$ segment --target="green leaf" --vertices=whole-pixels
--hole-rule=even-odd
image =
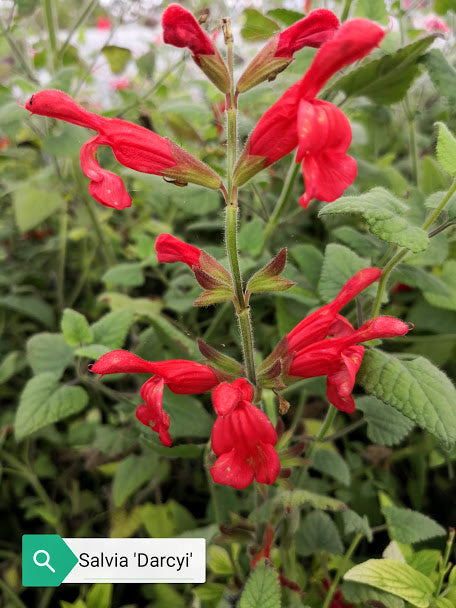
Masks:
[[[54,315],[52,307],[46,302],[37,296],[31,295],[7,295],[9,296],[0,297],[0,307],[4,307],[26,316],[40,322],[47,327],[52,327],[54,324]]]
[[[331,204],[326,206],[320,211],[319,216],[326,216],[350,213],[360,214],[366,220],[372,233],[384,241],[404,247],[414,252],[424,251],[428,247],[429,239],[425,231],[420,228],[411,225],[402,215],[407,211],[407,207],[389,192],[377,187],[359,196],[346,196]]]
[[[244,25],[241,30],[241,34],[244,39],[250,41],[255,41],[266,40],[273,36],[277,32],[281,29],[277,23],[261,14],[260,12],[255,9],[249,8],[243,11],[245,19]]]
[[[154,49],[151,49],[136,60],[136,64],[141,74],[146,75],[149,79],[153,77],[155,66],[155,59],[156,53]]]
[[[158,466],[158,457],[147,454],[148,455],[139,457],[135,455],[130,455],[119,464],[114,475],[113,484],[113,499],[116,507],[122,506],[127,499],[142,486],[153,478]]]
[[[102,279],[105,284],[112,284],[127,287],[136,287],[144,284],[144,277],[141,264],[137,263],[122,263],[112,267],[103,275]]]
[[[450,600],[446,598],[438,598],[434,600],[432,607],[433,608],[454,608],[454,603]]]
[[[87,608],[111,608],[111,602],[113,589],[113,585],[110,583],[98,583],[93,585],[88,592],[86,601],[87,603]]]
[[[359,603],[371,602],[373,606],[375,601],[380,602],[379,608],[381,604],[387,608],[404,608],[404,601],[400,598],[387,592],[376,589],[368,585],[347,581],[342,584],[341,589],[344,599],[350,602],[361,602]]]
[[[438,191],[433,193],[425,200],[425,207],[431,209],[436,209],[441,203],[443,199],[448,193],[444,191]],[[456,193],[451,196],[449,200],[446,204],[443,213],[448,215],[449,220],[456,220]]]
[[[386,446],[394,446],[400,443],[410,432],[414,425],[412,421],[390,405],[372,396],[363,396],[356,400],[356,409],[363,412],[367,423],[367,437],[374,443]]]
[[[387,55],[379,59],[368,63],[359,68],[353,70],[335,82],[330,90],[343,90],[347,96],[355,95],[368,97],[373,101],[381,105],[396,103],[403,99],[412,83],[420,73],[420,66],[417,61],[435,39],[435,34],[419,39],[400,49],[392,55]]]
[[[424,295],[427,301],[433,306],[440,308],[456,311],[456,260],[447,260],[444,264],[439,278],[449,290],[449,295],[438,294],[430,291],[425,291]]]
[[[352,277],[355,273],[362,269],[370,266],[370,262],[360,257],[350,249],[342,245],[336,244],[329,244],[326,248],[320,279],[318,285],[318,290],[323,302],[327,303],[334,299],[348,279]],[[375,285],[366,290],[362,293],[375,296]]]
[[[46,372],[31,378],[27,383],[21,395],[14,425],[16,439],[20,440],[41,428],[75,414],[84,409],[88,402],[88,394],[79,386],[59,386],[57,377],[54,373]]]
[[[127,64],[131,57],[131,51],[127,48],[120,47],[113,45],[107,45],[102,48],[102,52],[105,56],[108,62],[113,73],[118,74],[122,72],[125,68]]]
[[[336,526],[328,514],[320,511],[315,511],[310,513],[305,517],[298,530],[295,537],[296,547],[297,553],[302,556],[309,556],[319,551],[324,551],[336,555],[343,555],[344,548],[338,530]]]
[[[427,68],[430,78],[435,87],[440,94],[445,97],[451,102],[456,102],[456,71],[448,62],[440,49],[431,49],[428,53],[423,56],[420,60]]]
[[[215,603],[216,606],[221,599],[223,595],[225,588],[224,584],[216,583],[205,583],[198,586],[191,590],[201,602],[205,601]]]
[[[353,567],[345,574],[344,579],[367,584],[395,595],[409,602],[417,608],[428,608],[431,596],[434,590],[434,586],[431,580],[404,563],[386,559],[371,559]]]
[[[171,423],[169,430],[172,438],[185,437],[206,438],[210,435],[213,424],[213,417],[207,412],[196,398],[186,395],[179,395],[166,391],[163,402],[164,410],[168,413]]]
[[[448,11],[452,10],[456,12],[456,0],[435,0],[434,3],[434,10],[440,15],[445,15]]]
[[[140,514],[141,520],[148,534],[151,538],[163,538],[172,537],[176,529],[176,528],[173,516],[166,503],[158,505],[147,503],[141,507]]]
[[[38,0],[14,0],[17,7],[19,16],[22,17],[32,14],[35,11]]]
[[[440,536],[445,536],[446,532],[445,529],[432,519],[421,513],[408,509],[391,505],[389,506],[382,506],[382,511],[387,521],[390,535],[396,541],[407,544],[411,544]]]
[[[201,358],[196,340],[191,339],[185,334],[178,329],[169,321],[163,316],[159,314],[149,314],[148,317],[152,326],[162,335],[163,339],[167,344],[168,347],[171,344],[175,346],[177,350],[185,352],[187,356],[197,360]]]
[[[264,229],[264,224],[260,218],[257,218],[245,223],[239,231],[238,240],[238,246],[240,251],[247,251],[254,257],[261,253],[264,243],[265,238]]]
[[[35,375],[45,372],[53,372],[58,378],[62,375],[64,370],[74,361],[74,351],[66,342],[62,334],[54,334],[45,332],[33,335],[27,342],[26,351],[27,349],[27,360]]]
[[[240,600],[240,608],[257,608],[261,606],[261,608],[281,608],[280,586],[278,574],[272,566],[268,565],[264,559],[258,562],[253,571],[249,576],[244,587]]]
[[[298,21],[304,18],[304,14],[296,11],[282,8],[278,8],[267,11],[267,15],[283,23],[287,27],[291,26]]]
[[[350,486],[350,471],[348,466],[344,459],[337,453],[324,449],[322,449],[315,452],[312,461],[312,468],[335,479],[346,486]]]
[[[26,184],[14,190],[12,194],[16,223],[20,232],[23,233],[33,228],[42,222],[55,212],[64,200],[58,190],[48,188],[44,191],[30,185]]]
[[[218,545],[211,545],[208,549],[208,566],[210,570],[216,574],[221,575],[231,575],[233,572],[233,567],[228,551],[224,548]]]
[[[438,277],[424,270],[424,269],[406,264],[399,264],[394,270],[392,274],[394,281],[404,283],[409,286],[418,288],[422,291],[445,296],[450,296],[450,291],[446,284]]]
[[[363,17],[384,24],[388,24],[388,13],[385,5],[384,0],[376,0],[373,3],[372,0],[358,0],[356,5],[355,14],[356,17]]]
[[[365,515],[362,517],[352,510],[348,509],[340,514],[341,516],[344,528],[344,532],[346,536],[362,532],[370,543],[373,539],[373,534],[370,527],[367,517]]]
[[[298,490],[282,492],[276,495],[273,500],[276,505],[279,504],[287,508],[299,507],[305,505],[309,505],[315,509],[334,511],[343,511],[348,507],[341,501],[333,498],[302,489],[296,489]]]
[[[392,355],[373,349],[369,349],[365,353],[361,367],[357,375],[357,381],[366,391],[397,409],[421,427],[434,435],[438,440],[447,445],[453,445],[456,441],[456,390],[446,375],[424,358],[419,357],[410,361],[396,358]]]
[[[134,321],[134,313],[128,309],[109,312],[91,326],[93,334],[93,342],[104,345],[112,349],[118,349],[122,348],[129,330]]]
[[[103,292],[98,299],[107,304],[112,311],[128,308],[137,315],[143,317],[149,317],[150,315],[154,315],[160,312],[163,306],[162,301],[146,298],[133,298],[125,294],[114,292]]]
[[[420,551],[414,552],[411,557],[407,559],[407,563],[412,567],[420,572],[426,576],[431,576],[436,569],[440,559],[441,554],[439,550],[433,549],[425,549]]]
[[[147,437],[144,432],[140,437],[141,442],[156,453],[164,456],[168,459],[181,458],[190,458],[192,459],[201,457],[205,446],[205,444],[198,445],[196,444],[181,445],[169,447],[163,446],[156,435],[152,433],[147,432]]]
[[[83,357],[91,359],[98,359],[105,354],[107,354],[111,349],[103,345],[97,344],[89,344],[91,345],[81,346],[75,350],[74,354],[79,357]]]
[[[441,122],[437,123],[439,130],[436,151],[438,161],[442,169],[454,177],[456,176],[456,139],[445,124]]]
[[[22,353],[18,351],[12,351],[4,357],[0,364],[0,385],[6,382],[20,369],[23,364],[22,359]]]
[[[69,346],[77,346],[82,343],[90,343],[93,339],[93,334],[85,317],[80,313],[74,310],[68,308],[64,310],[61,323],[61,327],[63,334],[65,340]]]

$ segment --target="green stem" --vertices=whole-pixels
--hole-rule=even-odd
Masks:
[[[53,0],[43,0],[43,9],[45,17],[51,52],[52,58],[52,65],[55,70],[57,66],[57,60],[58,54],[57,49],[56,26],[57,26],[54,8],[53,4]]]
[[[456,178],[447,193],[444,197],[439,205],[431,214],[424,224],[423,227],[424,230],[428,229],[437,218],[438,216],[443,210],[448,202],[456,191]]]
[[[342,13],[341,18],[341,22],[345,22],[348,17],[351,6],[353,0],[345,0],[345,2]]]
[[[416,137],[415,122],[415,118],[414,114],[411,109],[408,97],[405,97],[404,103],[405,111],[408,123],[409,133],[410,153],[411,159],[412,179],[415,186],[417,186],[419,181],[418,166],[418,155]]]
[[[237,224],[238,208],[232,204],[228,204],[226,208],[226,215],[225,236],[227,252],[232,275],[236,302],[236,312],[238,319],[247,378],[256,387],[256,377],[254,355],[253,333],[251,323],[249,307],[246,303],[243,290],[242,283],[237,246]]]
[[[310,459],[314,452],[316,447],[324,438],[327,432],[331,426],[337,413],[337,408],[330,404],[326,416],[321,426],[317,435],[312,443],[309,448],[306,454],[306,458]]]
[[[88,3],[71,29],[58,53],[59,57],[62,57],[70,43],[71,39],[74,34],[79,28],[87,19],[98,4],[98,0],[89,0]]]
[[[334,595],[340,580],[344,572],[351,557],[357,546],[363,537],[363,533],[359,532],[354,538],[347,551],[340,563],[338,569],[326,596],[324,603],[322,608],[328,608]]]
[[[434,597],[437,598],[440,594],[444,578],[447,571],[447,566],[453,544],[455,537],[456,531],[453,527],[450,530],[445,552],[441,566],[438,579],[435,590]]]
[[[58,289],[57,290],[59,308],[62,313],[65,305],[64,285],[65,281],[65,267],[66,257],[67,241],[68,221],[67,204],[66,202],[61,211],[61,215],[59,239],[60,240],[59,247],[59,258],[57,280]]]
[[[277,226],[279,219],[288,201],[297,175],[300,167],[299,163],[296,163],[296,157],[293,157],[293,159],[288,170],[286,178],[284,182],[283,187],[274,209],[265,228],[265,242]]]
[[[206,468],[206,474],[210,492],[214,507],[215,518],[216,522],[219,526],[222,522],[221,511],[220,506],[217,495],[216,489],[216,485],[213,480],[210,474],[208,465]],[[211,444],[210,439],[206,446],[204,454],[204,463],[207,463],[208,456],[210,452],[211,448]]]

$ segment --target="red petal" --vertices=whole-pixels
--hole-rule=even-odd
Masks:
[[[350,413],[354,412],[355,406],[354,401],[351,395],[355,381],[356,374],[361,364],[364,352],[364,347],[360,346],[353,346],[342,352],[340,360],[339,369],[328,375],[327,380],[327,390],[326,394],[328,399],[337,409]]]
[[[60,91],[52,89],[47,89],[34,94],[25,104],[25,108],[34,114],[51,117],[98,131],[103,123],[106,119],[86,110],[79,105],[68,95]]]
[[[347,187],[353,182],[356,177],[357,171],[357,165],[355,160],[351,157],[343,153],[323,153],[317,158],[313,157],[309,157],[303,161],[302,168],[306,189],[305,193],[301,196],[298,202],[303,208],[307,208],[313,198],[326,202],[331,202],[339,198]]]
[[[340,25],[339,21],[335,14],[328,10],[323,9],[313,11],[307,16],[286,29],[279,35],[279,41],[277,49],[275,53],[275,57],[292,57],[294,53],[304,47],[319,47],[325,42],[333,36],[335,31]]]
[[[220,456],[210,470],[213,481],[220,484],[230,486],[236,489],[244,489],[253,482],[254,473],[252,468],[233,448],[231,451]]]
[[[228,382],[223,382],[215,388],[212,394],[212,400],[215,411],[220,416],[225,416],[231,413],[234,408],[237,407],[242,398],[241,390]]]
[[[214,51],[212,43],[210,39],[200,26],[198,22],[192,14],[181,6],[176,4],[171,4],[165,11],[162,16],[163,36],[164,42],[180,48],[188,47],[194,55],[213,55]]]
[[[181,262],[185,263],[191,267],[194,266],[200,267],[199,260],[202,251],[196,247],[192,246],[169,234],[164,233],[158,236],[155,243],[155,249],[157,254],[157,258],[160,263],[166,263]]]
[[[117,373],[154,373],[154,366],[155,364],[140,358],[135,355],[134,354],[124,350],[114,350],[104,355],[94,364],[90,367],[90,371],[94,373],[103,375]]]
[[[138,407],[136,411],[136,416],[139,421],[148,426],[155,432],[159,434],[159,438],[162,444],[167,447],[172,446],[172,441],[168,432],[170,421],[168,414],[163,411],[162,406],[164,383],[163,378],[153,377],[144,384],[141,389],[141,397],[145,400],[145,404]]]
[[[191,361],[190,360],[171,360],[156,362],[150,364],[156,374],[164,378],[166,384],[171,391],[177,394],[193,394],[202,393],[208,391],[217,385],[219,381],[213,370],[208,366]]]
[[[96,156],[98,145],[104,145],[106,142],[99,136],[95,136],[84,144],[81,149],[80,154],[81,167],[83,172],[91,181],[89,185],[89,192],[98,202],[107,207],[111,207],[117,209],[122,209],[131,206],[131,198],[127,192],[121,178],[113,173],[102,168],[98,163]]]
[[[344,23],[334,36],[319,49],[310,67],[299,84],[304,97],[308,99],[314,98],[330,77],[344,67],[362,58],[371,52],[381,41],[385,34],[382,28],[367,19],[356,19]]]
[[[273,446],[268,443],[261,443],[256,446],[257,450],[253,460],[254,474],[255,478],[258,483],[271,484],[276,480],[280,470],[280,462],[276,451]]]

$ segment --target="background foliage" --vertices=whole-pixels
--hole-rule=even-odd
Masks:
[[[83,8],[68,2],[20,0],[2,3],[0,49],[0,295],[1,564],[3,606],[98,608],[145,606],[184,607],[322,606],[325,581],[349,571],[341,588],[346,600],[358,606],[456,606],[456,570],[444,578],[445,565],[455,557],[444,537],[455,521],[454,474],[456,427],[452,386],[440,370],[455,377],[456,317],[455,201],[453,197],[429,233],[421,228],[429,211],[436,208],[456,177],[454,32],[426,31],[425,16],[434,11],[453,29],[456,5],[452,0],[408,3],[354,0],[330,4],[339,16],[365,16],[393,27],[380,48],[360,65],[331,81],[323,96],[342,106],[353,127],[351,154],[358,162],[358,178],[340,201],[327,206],[314,203],[306,213],[295,202],[304,189],[299,175],[282,216],[272,214],[292,159],[287,157],[252,179],[240,193],[241,221],[239,244],[245,273],[261,268],[286,244],[289,253],[286,274],[297,286],[276,296],[258,294],[252,303],[257,349],[264,356],[307,312],[333,299],[344,282],[359,268],[383,265],[397,246],[412,252],[392,271],[381,311],[414,323],[414,331],[383,346],[387,352],[370,351],[360,372],[356,414],[338,416],[325,441],[315,444],[310,468],[302,453],[320,427],[326,405],[324,378],[303,381],[284,392],[293,406],[279,425],[282,466],[294,471],[254,509],[254,490],[241,492],[208,483],[208,444],[213,418],[209,397],[178,396],[166,391],[165,404],[171,418],[173,447],[165,448],[133,418],[143,377],[112,376],[99,382],[86,371],[87,364],[111,349],[126,348],[147,359],[200,359],[196,336],[232,357],[240,358],[237,329],[229,303],[200,310],[191,305],[200,292],[187,268],[157,265],[153,242],[160,232],[170,232],[224,260],[222,202],[219,194],[194,186],[178,189],[155,177],[119,167],[108,149],[100,153],[101,164],[121,174],[134,198],[133,207],[118,213],[91,200],[77,155],[88,134],[78,127],[42,118],[29,118],[16,103],[42,87],[61,89],[101,113],[130,120],[171,138],[223,174],[225,137],[222,97],[182,52],[159,43],[161,7],[138,2],[105,4],[90,0]],[[23,589],[20,582],[21,534],[54,532],[64,536],[204,536],[208,541],[208,581],[205,585],[65,586],[55,589]],[[232,15],[236,33],[236,67],[238,71],[270,35],[302,17],[303,7],[230,7],[220,3],[210,8],[209,28],[215,28],[221,16]],[[305,70],[316,51],[306,48],[275,82],[261,85],[241,96],[239,140],[244,141],[260,116]],[[277,572],[262,560],[251,573],[248,546],[257,552],[268,520],[281,531],[270,561],[303,589],[305,596],[280,587]],[[396,353],[389,374],[403,377],[401,407],[377,388],[390,351]],[[265,393],[268,415],[278,421],[272,393]],[[197,13],[204,5],[194,3],[186,6]],[[354,322],[359,309],[346,314]]]

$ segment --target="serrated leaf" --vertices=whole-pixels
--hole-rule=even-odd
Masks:
[[[414,421],[418,425],[432,434],[440,441],[448,446],[456,443],[456,389],[445,374],[438,369],[422,356],[412,360],[400,360],[389,354],[373,349],[368,349],[365,353],[361,367],[357,375],[357,381],[366,391],[399,410],[403,414]]]
[[[249,576],[242,592],[240,600],[240,608],[257,608],[261,606],[261,608],[281,608],[280,586],[278,574],[272,566],[268,565],[264,559],[258,562],[253,571]]]
[[[320,278],[318,285],[318,291],[323,301],[327,303],[333,300],[337,295],[343,286],[356,272],[370,266],[369,261],[360,257],[350,249],[342,245],[331,243],[326,248]],[[372,285],[362,293],[375,296],[376,286]]]
[[[14,190],[13,195],[13,203],[16,223],[20,232],[25,232],[33,228],[42,222],[56,211],[62,203],[63,199],[59,191],[48,188],[45,192],[33,186],[27,184]]]
[[[419,60],[426,66],[431,80],[438,92],[452,102],[456,102],[456,71],[448,62],[440,49],[432,49]]]
[[[277,23],[261,14],[258,10],[250,8],[243,10],[243,13],[245,20],[244,25],[241,30],[241,34],[244,39],[250,41],[255,41],[266,40],[268,39],[281,29]]]
[[[373,3],[372,0],[358,0],[356,5],[355,14],[356,17],[363,17],[384,24],[388,24],[388,13],[385,5],[384,0],[376,0]]]
[[[110,312],[105,315],[91,326],[94,342],[108,347],[111,349],[120,349],[123,345],[129,330],[134,321],[134,312],[128,309],[121,309],[121,310]]]
[[[52,327],[54,324],[54,315],[52,307],[46,302],[37,296],[29,295],[11,295],[0,297],[0,307],[4,307],[24,315],[40,322],[47,327]]]
[[[102,48],[102,52],[105,56],[108,62],[113,73],[118,74],[122,72],[125,68],[127,64],[131,57],[131,53],[130,49],[116,46],[112,45],[107,45]]]
[[[54,373],[46,372],[31,378],[27,383],[21,395],[14,425],[16,439],[20,440],[43,427],[77,413],[86,407],[88,400],[88,394],[79,386],[59,386],[57,377]]]
[[[359,196],[348,196],[342,197],[330,205],[326,206],[319,212],[319,216],[326,216],[349,213],[359,214],[366,220],[372,233],[384,241],[404,247],[416,253],[425,250],[429,244],[429,239],[426,232],[420,228],[411,225],[408,220],[401,216],[408,208],[389,192],[381,188],[375,188]]]
[[[314,453],[311,467],[316,470],[333,478],[342,483],[344,486],[349,486],[351,477],[349,467],[343,458],[338,453],[322,449],[324,450],[319,450]]]
[[[401,598],[386,592],[364,584],[347,581],[342,584],[341,589],[344,598],[350,602],[367,602],[371,601],[373,606],[375,601],[379,602],[387,608],[404,608],[404,602]]]
[[[68,308],[64,310],[61,323],[61,327],[63,334],[65,340],[69,346],[76,346],[82,343],[90,343],[93,339],[93,334],[85,317],[81,314],[74,310]]]
[[[400,543],[411,544],[432,538],[446,535],[445,529],[432,519],[421,513],[408,509],[391,505],[382,507],[382,511],[388,523],[389,532],[391,537]]]
[[[27,350],[27,360],[35,375],[45,372],[53,372],[58,378],[62,375],[64,370],[74,361],[74,350],[66,342],[62,334],[54,334],[46,332],[36,334],[27,341],[26,352]]]
[[[295,540],[297,553],[303,556],[308,556],[313,554],[318,551],[324,551],[336,555],[342,555],[344,548],[337,528],[329,515],[321,511],[315,511],[310,513],[305,517],[296,534]]]
[[[145,280],[141,264],[137,263],[124,263],[113,266],[103,275],[102,280],[107,284],[109,283],[126,287],[135,287],[143,285]]]
[[[438,161],[443,170],[450,174],[452,177],[456,176],[456,139],[445,124],[441,122],[437,123],[439,129],[436,151]]]
[[[436,35],[432,35],[420,39],[400,49],[392,55],[387,55],[377,60],[368,63],[359,68],[353,70],[341,78],[329,90],[343,90],[347,96],[355,95],[368,97],[373,101],[381,105],[396,103],[403,99],[412,83],[419,74],[420,70],[418,59],[434,41]]]
[[[397,596],[409,602],[417,608],[428,608],[430,602],[430,598],[434,590],[434,586],[430,579],[426,577],[406,564],[391,560],[383,559],[371,559],[352,568],[345,574],[344,579],[367,584]]]
[[[370,543],[373,539],[373,534],[370,527],[366,516],[362,517],[357,513],[351,509],[347,509],[347,510],[341,513],[341,516],[344,528],[344,532],[346,536],[362,532]]]
[[[363,396],[356,400],[356,409],[362,411],[367,422],[367,434],[370,440],[374,443],[386,446],[393,446],[398,444],[407,436],[414,426],[413,422],[392,406],[372,396]]]
[[[131,455],[121,461],[116,470],[113,481],[113,499],[116,507],[122,506],[127,499],[142,486],[153,478],[158,465],[158,456],[152,457],[149,453],[148,455],[139,457],[135,455]]]

